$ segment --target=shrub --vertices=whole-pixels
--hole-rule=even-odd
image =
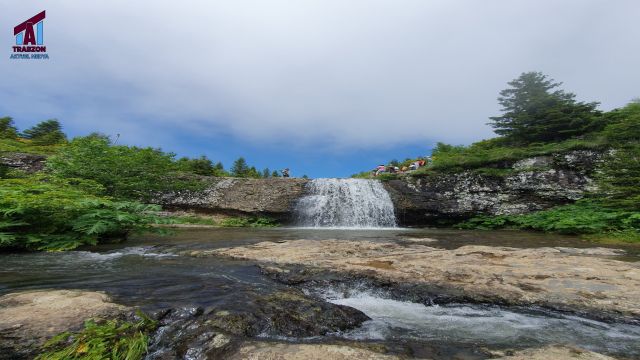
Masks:
[[[155,212],[159,210],[157,206],[128,201],[117,201],[98,195],[101,189],[99,185],[92,182],[72,179],[63,181],[39,177],[32,178],[0,180],[0,248],[57,251],[72,249],[85,244],[95,245],[100,241],[123,239],[132,231],[153,230],[151,224],[168,222],[168,220],[156,216]]]
[[[220,222],[220,226],[225,227],[277,227],[279,223],[275,220],[270,218],[264,217],[251,217],[249,218],[235,217],[225,219]]]
[[[47,160],[47,167],[53,175],[59,178],[78,178],[92,180],[103,186],[107,195],[122,198],[140,200],[150,200],[159,192],[193,188],[198,186],[197,182],[179,178],[173,173],[176,169],[173,160],[175,154],[165,153],[158,149],[121,146],[112,145],[107,137],[100,136],[88,136],[73,139],[69,145],[61,149],[59,153]]]

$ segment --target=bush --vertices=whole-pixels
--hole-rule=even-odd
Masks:
[[[54,119],[41,122],[31,128],[24,131],[22,137],[32,140],[36,145],[50,145],[62,143],[66,141],[66,135],[62,131],[62,127],[58,120]]]
[[[566,234],[599,234],[623,232],[640,232],[640,212],[628,211],[607,207],[598,201],[588,200],[580,200],[574,204],[559,206],[551,209],[523,215],[479,216],[458,224],[458,228],[469,229],[493,229],[508,228],[525,229]]]
[[[92,180],[103,186],[107,195],[122,198],[140,200],[150,200],[159,192],[193,188],[199,186],[196,182],[175,177],[174,153],[165,153],[158,149],[121,146],[112,145],[108,138],[96,135],[76,138],[67,146],[61,149],[59,153],[47,160],[47,167],[53,175],[59,178],[78,178]]]
[[[39,177],[20,179],[0,179],[0,248],[56,251],[69,250],[85,244],[94,245],[101,241],[123,239],[132,231],[152,230],[151,224],[168,222],[154,214],[160,207],[127,201],[116,201],[99,195],[102,187],[92,182],[71,179],[64,181]]]
[[[225,219],[220,222],[220,226],[225,227],[276,227],[279,225],[277,221],[273,219],[264,217],[255,217],[245,218],[237,217],[235,218],[231,218]]]

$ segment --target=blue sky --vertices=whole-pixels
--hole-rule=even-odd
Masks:
[[[640,50],[635,45],[640,36],[637,20],[640,3],[633,0],[526,0],[520,1],[424,0],[311,0],[299,2],[280,0],[189,1],[178,3],[116,0],[105,2],[33,1],[0,1],[0,44],[4,43],[5,57],[0,59],[0,116],[11,115],[22,129],[48,118],[58,118],[71,136],[97,131],[113,135],[120,132],[122,143],[164,148],[181,156],[205,155],[228,166],[240,155],[260,169],[290,167],[294,175],[318,177],[346,176],[371,168],[382,161],[426,154],[436,141],[464,144],[493,136],[487,118],[498,113],[497,93],[523,71],[539,70],[564,83],[564,89],[577,93],[580,100],[602,102],[602,109],[613,109],[640,95]],[[10,61],[14,26],[45,9],[44,41],[51,59],[44,61]]]

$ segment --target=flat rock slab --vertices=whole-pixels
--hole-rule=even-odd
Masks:
[[[388,360],[399,359],[399,357],[377,353],[369,350],[341,345],[311,344],[294,344],[272,343],[251,343],[243,346],[234,354],[229,357],[228,360],[329,360],[351,360],[355,359],[368,360]]]
[[[506,360],[616,360],[614,358],[593,352],[571,347],[559,346],[551,346],[537,349],[528,349],[516,352],[509,356],[500,357],[497,359]]]
[[[128,308],[111,302],[109,297],[103,293],[97,292],[73,290],[49,290],[12,293],[0,297],[0,349],[4,350],[1,357],[8,354],[4,351],[14,352],[16,357],[28,354],[41,345],[49,338],[61,332],[80,329],[86,319],[100,317],[110,318],[117,316]]]
[[[322,269],[363,275],[400,284],[430,284],[454,290],[478,301],[492,301],[518,305],[537,305],[566,310],[592,312],[601,316],[623,316],[637,321],[640,317],[640,264],[615,260],[610,257],[620,253],[611,249],[533,248],[527,249],[470,245],[451,250],[436,248],[418,244],[402,245],[394,243],[336,240],[292,240],[277,243],[263,242],[254,245],[191,253],[195,256],[217,255],[280,264],[298,264]]]

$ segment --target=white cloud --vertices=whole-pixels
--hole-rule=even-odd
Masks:
[[[498,111],[495,98],[506,82],[523,71],[540,70],[564,82],[566,88],[585,100],[601,100],[605,108],[620,106],[638,94],[640,51],[635,45],[640,34],[635,18],[640,8],[638,1],[505,1],[386,1],[364,0],[165,2],[115,0],[83,2],[71,1],[5,2],[0,18],[9,52],[12,26],[46,8],[45,40],[52,59],[45,63],[2,61],[0,92],[4,106],[44,117],[60,117],[71,127],[90,130],[97,128],[116,132],[119,126],[141,138],[149,136],[144,127],[125,124],[139,119],[180,127],[197,135],[228,133],[248,140],[268,143],[283,141],[313,145],[319,141],[337,148],[417,141],[438,140],[461,143],[492,136],[486,119]]]

